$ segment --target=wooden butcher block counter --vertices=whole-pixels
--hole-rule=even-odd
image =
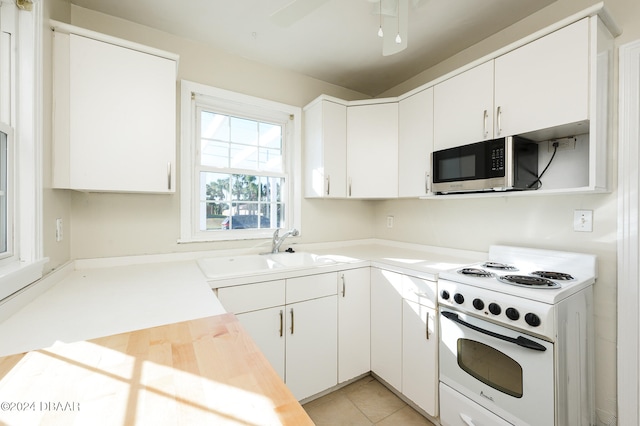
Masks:
[[[48,348],[0,358],[0,425],[248,425],[312,425],[312,421],[232,314],[224,314],[72,343],[60,343]]]

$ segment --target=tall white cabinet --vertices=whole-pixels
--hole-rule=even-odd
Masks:
[[[433,122],[434,109],[433,104],[433,88],[430,87],[406,98],[401,99],[398,104],[399,111],[398,150],[398,197],[419,197],[427,195],[430,191],[431,171],[430,157],[433,150],[433,139],[434,135]]]
[[[305,143],[305,196],[312,198],[346,198],[347,182],[346,174],[347,166],[347,107],[339,100],[326,97],[322,97],[315,102],[307,106],[304,111]]]
[[[398,193],[398,102],[386,102],[360,105],[350,105],[347,109],[347,196],[354,198],[396,198]]]
[[[136,44],[63,24],[54,24],[54,142],[53,187],[60,188],[94,191],[170,193],[175,192],[176,172],[176,96],[177,56]]]

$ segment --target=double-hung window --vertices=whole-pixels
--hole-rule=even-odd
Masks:
[[[298,226],[296,187],[295,183],[299,174],[299,161],[294,161],[299,154],[299,108],[185,81],[182,81],[182,188],[182,242],[262,238],[270,237],[275,229]]]

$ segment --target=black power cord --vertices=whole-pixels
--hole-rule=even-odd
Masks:
[[[541,179],[551,164],[556,154],[559,144],[559,142],[555,141],[557,142],[553,142],[552,146],[554,147],[554,150],[550,159],[546,166],[543,170],[541,174],[537,177],[537,179],[527,186],[527,189],[531,189],[534,185],[539,184],[535,189],[536,190],[540,189],[542,185],[541,180]]]

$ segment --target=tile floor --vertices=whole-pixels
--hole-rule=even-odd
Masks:
[[[414,425],[433,426],[433,424],[395,395],[373,377],[367,376],[343,388],[303,405],[303,407],[317,426],[330,425],[330,426],[349,425],[413,426]]]

